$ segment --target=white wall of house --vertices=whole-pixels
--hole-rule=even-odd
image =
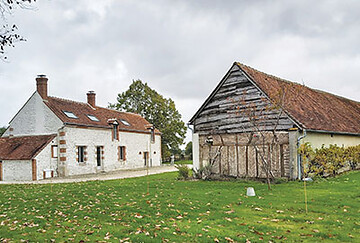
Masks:
[[[16,136],[27,135],[39,135],[57,133],[57,131],[63,124],[61,120],[48,108],[39,94],[35,92],[15,116],[10,123],[9,127],[6,131],[3,136],[7,136],[12,135]]]
[[[307,136],[301,141],[303,143],[308,142],[311,144],[312,148],[320,148],[324,144],[328,148],[330,144],[335,145],[335,144],[341,147],[342,146],[346,147],[359,145],[360,143],[360,136],[356,136],[346,135],[335,134],[331,135],[330,133],[325,133],[307,132]]]
[[[3,181],[31,181],[32,179],[32,164],[31,160],[3,160],[2,163],[2,169]]]
[[[43,174],[44,170],[53,170],[54,172],[54,177],[58,176],[57,175],[57,162],[58,158],[52,158],[51,147],[53,145],[57,145],[57,138],[55,138],[35,157],[36,161],[37,175],[37,180],[39,180],[44,179]]]
[[[61,139],[65,140],[66,144],[61,146],[62,148],[66,148],[66,153],[59,155],[62,156],[66,156],[65,167],[65,176],[74,175],[96,173],[102,170],[107,171],[111,171],[121,169],[127,169],[144,167],[144,152],[151,152],[152,166],[159,166],[161,163],[161,137],[157,134],[154,145],[150,141],[150,134],[137,133],[133,132],[124,132],[120,131],[119,136],[119,141],[112,139],[112,134],[111,129],[85,128],[79,128],[66,126],[63,130],[66,134]],[[78,154],[77,151],[78,146],[86,146],[86,162],[82,163],[77,161]],[[96,152],[96,146],[103,146],[104,154],[103,153],[102,167],[97,167]],[[119,161],[118,154],[118,146],[126,146],[126,161]]]

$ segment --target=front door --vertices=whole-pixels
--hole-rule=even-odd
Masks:
[[[144,166],[148,166],[149,160],[149,152],[145,152],[143,153],[144,155]]]
[[[102,166],[102,158],[101,160],[102,156],[102,148],[101,146],[97,146],[96,148],[96,152],[97,166],[100,167]]]

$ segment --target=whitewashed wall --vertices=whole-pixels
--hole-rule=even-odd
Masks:
[[[32,179],[32,164],[31,160],[3,160],[2,163],[3,170],[2,173],[3,177],[3,181],[31,181]]]
[[[15,136],[26,135],[39,135],[57,133],[57,130],[62,126],[62,122],[46,105],[39,94],[35,92],[15,116],[10,123],[9,127],[6,131],[3,136],[8,136],[11,134]],[[11,132],[9,128],[14,129]]]
[[[63,138],[66,142],[66,150],[65,175],[74,175],[95,173],[101,170],[97,167],[96,154],[96,146],[104,146],[104,159],[102,162],[104,171],[110,171],[122,169],[140,168],[144,166],[143,152],[151,152],[152,161],[152,166],[159,166],[161,163],[161,137],[157,134],[155,144],[150,144],[150,134],[123,132],[119,133],[120,141],[112,141],[112,134],[110,129],[95,129],[85,128],[66,127],[62,130],[66,133]],[[86,154],[87,160],[85,163],[80,163],[76,161],[77,155],[77,146],[86,146],[87,156]],[[126,146],[126,161],[118,161],[118,146]]]
[[[201,169],[200,168],[200,160],[199,162],[200,156],[199,138],[199,134],[197,133],[193,133],[192,136],[192,142],[193,160],[193,166],[195,170]]]
[[[50,169],[54,170],[54,177],[58,176],[57,175],[57,158],[52,158],[51,155],[51,146],[53,145],[57,145],[57,138],[54,138],[39,154],[35,157],[37,166],[37,180],[45,179],[43,177],[43,171],[46,169]]]

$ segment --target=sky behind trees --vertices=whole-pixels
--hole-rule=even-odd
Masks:
[[[161,0],[116,0],[88,1],[42,0],[33,4],[35,10],[25,10],[17,9],[7,20],[9,24],[16,23],[20,32],[28,41],[16,44],[16,48],[8,49],[9,63],[0,62],[0,80],[1,84],[0,107],[0,126],[7,124],[35,90],[35,78],[37,74],[46,74],[49,79],[49,95],[81,101],[86,101],[86,92],[93,89],[97,94],[97,103],[102,106],[107,106],[109,102],[114,103],[118,93],[125,91],[134,79],[141,79],[161,94],[174,100],[186,123],[218,83],[234,61],[238,61],[268,73],[355,100],[360,101],[360,48],[359,44],[360,28],[360,1],[353,0],[313,1],[259,1],[173,0],[169,1]]]

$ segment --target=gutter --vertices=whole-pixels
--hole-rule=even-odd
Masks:
[[[301,172],[301,156],[298,152],[297,150],[297,158],[298,174],[298,179],[301,180],[302,173]],[[298,149],[300,145],[300,141],[307,136],[307,132],[305,128],[303,131],[303,135],[298,138],[297,141],[297,149]]]
[[[360,136],[360,133],[344,132],[331,131],[323,130],[309,129],[306,131],[320,133],[332,134],[343,135],[356,136]]]

